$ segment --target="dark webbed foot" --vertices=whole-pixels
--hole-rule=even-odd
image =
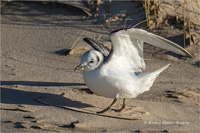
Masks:
[[[109,108],[104,109],[95,113],[99,114],[104,113],[110,110],[110,106]]]
[[[105,109],[101,111],[95,113],[97,113],[98,114],[106,112],[111,109],[111,107],[117,100],[117,98],[115,98],[111,104]]]
[[[116,112],[120,112],[124,109],[126,105],[125,102],[125,97],[123,100],[123,104],[121,108],[119,109],[111,109],[114,110]]]
[[[117,100],[116,97],[111,104],[105,109],[101,111],[95,113],[97,113],[98,114],[106,112],[110,110],[112,106]],[[120,112],[124,109],[126,105],[125,102],[125,97],[123,100],[123,104],[121,108],[119,109],[111,109],[114,110],[116,112]]]

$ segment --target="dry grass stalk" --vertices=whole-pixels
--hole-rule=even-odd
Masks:
[[[144,3],[145,11],[147,23],[147,25],[150,29],[150,7],[149,9],[150,5],[150,0],[145,0]]]
[[[176,22],[178,22],[178,20],[177,9],[176,5],[175,0],[172,1],[175,11],[176,17]]]
[[[111,4],[112,0],[109,0],[109,3],[108,8],[112,7],[111,6]]]
[[[137,26],[142,23],[146,22],[148,20],[144,20],[140,22],[131,27],[132,28],[136,27]],[[129,25],[129,27],[130,27],[130,26]]]
[[[184,0],[183,7],[183,12],[184,22],[184,26],[183,24],[184,28],[183,26],[184,34],[184,49],[186,45],[186,32],[187,24],[185,18],[186,20],[185,13],[185,6],[186,8],[185,0]]]
[[[198,41],[199,40],[195,41],[195,40],[197,37],[195,33],[195,29],[192,23],[189,12],[186,10],[189,8],[189,4],[187,0],[172,0],[172,6],[174,7],[176,20],[177,24],[181,24],[180,21],[181,19],[178,18],[182,18],[183,22],[182,28],[184,33],[183,36],[184,47],[186,47],[186,40],[190,41],[189,42],[189,45],[191,45]],[[146,19],[147,23],[147,27],[151,29],[153,28],[153,27],[152,23],[156,23],[157,26],[159,26],[160,22],[164,21],[163,20],[162,15],[160,9],[160,0],[155,0],[149,1],[151,0],[145,0],[143,3],[143,4],[145,11]],[[151,15],[150,12],[152,9],[154,13],[154,16],[151,16],[151,19],[150,16]],[[178,11],[180,8],[181,13],[179,14],[178,15]],[[153,20],[156,20],[156,22],[153,22]],[[177,8],[180,7],[179,9]]]
[[[71,49],[73,49],[73,48],[78,41],[80,40],[81,36],[79,36],[72,45]]]
[[[90,8],[91,5],[90,0],[87,0],[87,2]]]

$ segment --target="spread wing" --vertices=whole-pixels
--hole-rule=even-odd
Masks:
[[[175,43],[164,38],[151,33],[149,33],[146,31],[141,29],[131,28],[132,29],[123,30],[119,30],[111,33],[112,49],[108,57],[107,58],[107,64],[108,62],[117,63],[118,67],[123,67],[123,69],[133,70],[136,72],[140,72],[145,69],[145,64],[143,56],[143,46],[144,42],[161,48],[168,50],[181,55],[186,56],[192,57],[192,55],[187,51]]]
[[[89,38],[83,38],[84,42],[85,41],[96,50],[100,52],[105,56],[108,56],[110,51],[108,48],[101,43],[93,39]]]

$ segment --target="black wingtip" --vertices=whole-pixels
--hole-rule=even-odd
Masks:
[[[87,41],[89,39],[87,38],[83,38],[84,41]]]
[[[84,41],[90,44],[92,42],[88,41],[91,39],[87,38],[83,38]]]
[[[111,34],[115,33],[119,31],[123,30],[125,29],[118,29],[113,31],[112,30]]]
[[[123,30],[127,31],[127,30],[131,28],[121,28],[123,29],[118,29],[111,32],[110,34],[116,33],[117,32]]]

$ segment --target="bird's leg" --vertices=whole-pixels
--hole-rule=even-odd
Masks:
[[[125,97],[123,100],[123,104],[121,108],[119,109],[112,109],[116,112],[120,112],[124,109],[126,105],[125,102]]]
[[[117,101],[117,99],[116,97],[113,101],[108,107],[101,111],[95,113],[99,114],[102,113],[103,113],[109,110],[110,110],[111,106]]]

